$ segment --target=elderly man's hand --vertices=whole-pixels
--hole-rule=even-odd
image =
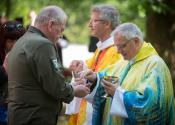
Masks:
[[[118,85],[116,82],[116,84],[112,84],[112,83],[103,79],[102,81],[104,89],[105,89],[106,93],[112,96],[114,96],[114,94]]]
[[[89,95],[90,91],[89,87],[88,87],[85,85],[75,85],[74,87],[73,85],[74,91],[75,96],[80,98],[85,97],[88,93]]]
[[[94,83],[96,82],[97,78],[97,74],[90,69],[86,69],[88,70],[85,70],[83,76],[84,74],[84,78],[88,80],[89,82]]]
[[[69,68],[70,71],[77,72],[81,72],[82,71],[84,66],[84,62],[80,60],[73,60],[70,65]]]
[[[86,85],[86,80],[84,78],[80,77],[77,78],[76,77],[72,83],[70,83],[74,86],[79,85]]]

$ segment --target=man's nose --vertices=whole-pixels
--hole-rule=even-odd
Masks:
[[[88,24],[88,27],[92,27],[92,21],[90,20]]]

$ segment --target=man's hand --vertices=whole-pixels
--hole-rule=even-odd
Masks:
[[[70,83],[74,86],[79,85],[86,85],[86,80],[84,78],[80,77],[77,78],[76,77],[72,83]]]
[[[90,91],[90,90],[87,86],[83,85],[75,85],[74,87],[73,85],[74,91],[75,96],[80,98],[84,97],[91,92]]]
[[[73,60],[70,65],[69,68],[69,70],[74,72],[77,73],[82,71],[84,66],[84,62],[80,60]]]
[[[118,83],[114,84],[110,82],[103,79],[102,82],[104,84],[102,84],[105,89],[106,93],[112,96],[114,96],[114,94],[118,85]]]
[[[97,78],[97,74],[90,69],[86,69],[88,70],[84,71],[84,78],[86,78],[89,82],[94,83],[96,82]]]

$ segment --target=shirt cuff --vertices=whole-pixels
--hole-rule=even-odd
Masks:
[[[120,117],[128,118],[128,115],[125,108],[123,99],[123,95],[125,91],[124,89],[123,89],[119,86],[116,90],[113,98],[111,107],[110,112],[111,115],[122,116]]]

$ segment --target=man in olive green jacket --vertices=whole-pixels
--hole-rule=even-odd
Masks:
[[[10,54],[8,60],[8,73],[9,77],[8,86],[9,95],[8,112],[8,119],[9,125],[56,125],[57,121],[57,117],[62,107],[62,102],[68,103],[72,100],[74,96],[79,97],[83,97],[89,93],[89,87],[82,85],[76,85],[72,86],[66,83],[62,74],[62,67],[55,46],[56,41],[58,40],[64,30],[66,22],[67,17],[63,10],[56,6],[48,6],[41,10],[41,11],[36,18],[35,22],[34,27],[31,26],[23,37],[22,37],[17,41]],[[84,81],[81,81],[79,84]]]

